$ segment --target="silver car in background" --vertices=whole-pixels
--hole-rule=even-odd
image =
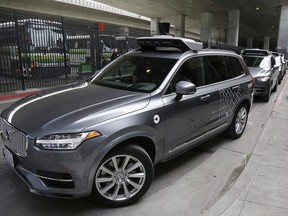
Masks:
[[[283,61],[283,59],[280,53],[274,52],[272,52],[272,54],[275,58],[275,67],[278,67],[279,73],[278,80],[278,84],[281,84],[282,81],[286,71],[285,72],[286,68],[286,67]]]

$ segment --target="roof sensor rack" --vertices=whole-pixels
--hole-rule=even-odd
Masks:
[[[197,42],[191,39],[177,37],[167,36],[156,36],[152,37],[142,37],[137,39],[138,44],[141,48],[143,50],[152,50],[158,48],[158,47],[177,48],[184,52],[192,50],[193,51],[201,50],[203,45],[201,42]]]
[[[242,51],[242,55],[250,55],[261,56],[265,56],[269,55],[269,51],[265,50],[255,49],[246,49]]]

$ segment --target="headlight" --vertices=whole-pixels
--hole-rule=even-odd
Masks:
[[[36,146],[41,149],[50,150],[72,150],[77,148],[83,141],[91,138],[96,137],[102,135],[97,131],[91,131],[93,132],[88,132],[69,134],[58,134],[48,135],[41,138],[37,138],[36,142]]]
[[[269,77],[265,76],[266,77],[259,77],[255,78],[257,79],[257,81],[261,82],[265,82],[269,80]]]

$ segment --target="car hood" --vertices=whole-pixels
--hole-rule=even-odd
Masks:
[[[32,137],[37,137],[49,134],[79,132],[90,126],[118,116],[144,108],[149,102],[150,98],[150,94],[109,88],[89,83],[84,83],[80,84],[74,84],[39,92],[33,95],[27,97],[17,102],[1,113],[2,117],[15,127],[24,132]]]
[[[253,67],[248,67],[250,72],[253,77],[264,76],[269,75],[270,69],[265,68]]]

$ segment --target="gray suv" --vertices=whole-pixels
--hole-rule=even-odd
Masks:
[[[120,206],[131,204],[143,196],[150,186],[154,176],[154,165],[160,162],[167,161],[217,135],[223,133],[234,139],[240,137],[245,129],[253,95],[253,80],[241,56],[229,51],[211,50],[202,50],[202,44],[189,39],[169,37],[149,37],[138,39],[139,49],[121,56],[105,67],[89,81],[64,86],[42,91],[17,102],[1,113],[1,135],[5,145],[3,151],[4,156],[19,176],[28,184],[31,192],[48,196],[70,198],[86,196],[92,192],[97,199],[105,204]]]
[[[242,52],[243,58],[251,73],[255,80],[255,84],[254,93],[255,96],[261,96],[265,102],[269,102],[272,91],[276,93],[278,86],[282,81],[278,81],[282,79],[281,75],[279,72],[279,67],[276,63],[275,58],[270,51],[259,49],[247,49]]]

